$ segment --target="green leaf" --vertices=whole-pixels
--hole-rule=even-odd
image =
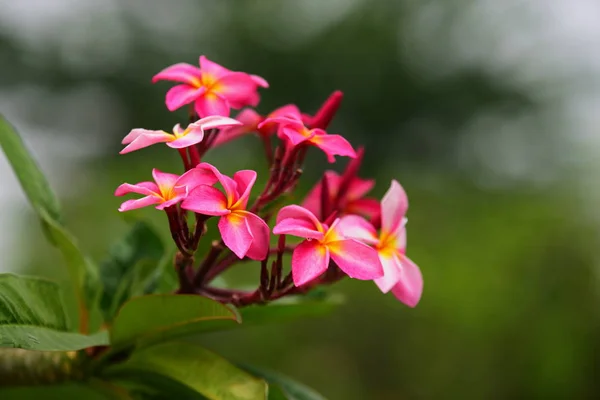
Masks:
[[[132,299],[123,306],[117,315],[110,333],[112,345],[118,348],[140,341],[156,341],[203,332],[211,325],[207,322],[218,320],[230,323],[239,322],[239,317],[235,310],[216,301],[196,295],[179,295],[149,295]]]
[[[324,397],[305,385],[293,380],[286,376],[272,371],[260,369],[253,366],[244,366],[243,368],[251,373],[264,379],[269,383],[269,400],[278,400],[282,399],[293,400],[326,400]]]
[[[163,343],[134,352],[130,359],[122,364],[107,368],[105,372],[110,376],[144,376],[147,381],[159,376],[165,376],[189,387],[211,400],[255,400],[266,399],[267,385],[262,379],[257,378],[238,368],[223,358],[201,347],[186,343],[171,342]]]
[[[26,148],[20,136],[8,121],[0,114],[0,145],[13,169],[25,193],[35,210],[39,213],[44,212],[52,219],[56,221],[61,221],[62,217],[59,203],[48,182],[39,167]]]
[[[88,316],[86,315],[97,302],[101,288],[97,268],[93,262],[80,250],[73,236],[54,220],[49,217],[45,212],[40,214],[46,225],[47,231],[51,238],[56,248],[60,251],[67,266],[74,288],[76,296],[80,305],[80,318],[87,320]]]
[[[59,286],[55,283],[44,279],[19,276],[12,274],[0,274],[0,347],[11,347],[44,351],[65,351],[78,350],[88,347],[108,344],[108,336],[106,332],[100,332],[94,335],[90,336],[69,332],[69,325],[62,301],[62,297]]]
[[[110,397],[93,389],[90,387],[81,383],[65,383],[67,384],[55,385],[16,387],[4,388],[0,389],[0,398],[3,400],[39,400],[37,399],[50,400],[81,399],[90,400],[124,400],[117,397]]]
[[[165,248],[162,241],[155,231],[147,224],[141,221],[134,224],[128,233],[111,247],[107,258],[101,263],[100,276],[104,288],[100,303],[106,320],[110,321],[122,304],[135,294],[145,294],[147,288],[142,286],[151,286],[144,282],[148,276],[154,275],[155,270],[160,267],[160,262],[165,253]]]

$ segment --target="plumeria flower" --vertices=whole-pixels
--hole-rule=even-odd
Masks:
[[[379,213],[380,209],[379,203],[376,199],[363,197],[374,187],[375,180],[367,180],[356,177],[352,177],[345,191],[337,204],[335,204],[339,193],[340,186],[342,182],[342,177],[333,171],[326,171],[324,179],[327,179],[328,197],[329,202],[337,206],[338,215],[355,214],[364,215],[368,217],[373,217]],[[305,199],[302,206],[309,210],[314,214],[323,216],[323,218],[329,217],[322,214],[322,199],[323,179],[314,186]]]
[[[256,260],[262,260],[268,255],[270,231],[267,225],[260,217],[246,210],[251,190],[255,182],[257,175],[255,171],[249,170],[238,171],[234,174],[233,179],[220,173],[217,168],[207,163],[201,163],[198,167],[210,170],[224,189],[224,193],[209,184],[195,187],[181,204],[182,208],[201,214],[221,217],[218,223],[218,227],[224,242],[240,259],[246,257]]]
[[[194,103],[196,113],[201,117],[212,115],[229,116],[230,108],[239,109],[246,106],[256,107],[260,99],[257,91],[258,87],[268,87],[268,83],[262,78],[258,76],[229,70],[209,60],[204,56],[200,56],[199,62],[200,68],[184,63],[179,63],[166,68],[154,76],[152,82],[154,83],[163,79],[182,83],[173,87],[166,93],[166,105],[169,110],[173,111],[187,104]]]
[[[221,132],[215,141],[215,146],[228,142],[249,133],[256,132],[263,137],[268,137],[275,133],[277,129],[277,123],[267,123],[258,127],[261,123],[267,119],[288,116],[294,118],[301,118],[301,113],[297,106],[291,104],[280,107],[266,116],[262,116],[252,109],[243,109],[235,118],[240,122],[242,126],[237,126],[226,129]]]
[[[406,256],[406,231],[405,227],[406,221],[405,215],[408,208],[408,200],[405,192],[399,183],[393,179],[390,188],[381,201],[381,221],[382,225],[379,237],[372,224],[361,217],[355,215],[343,217],[339,224],[346,237],[351,237],[372,245],[376,247],[384,272],[384,276],[374,280],[382,292],[386,293],[391,290],[394,295],[402,302],[411,307],[415,307],[420,300],[423,288],[423,279],[419,267]]]
[[[383,276],[383,270],[377,252],[371,247],[357,240],[345,238],[339,226],[339,219],[335,220],[330,227],[320,222],[312,212],[295,204],[281,208],[277,217],[277,223],[273,230],[273,234],[287,234],[307,239],[296,246],[292,255],[292,275],[295,286],[300,286],[316,278],[326,271],[329,265],[330,258],[350,277],[363,280],[377,279]]]
[[[122,140],[122,144],[128,145],[119,154],[124,154],[150,146],[157,143],[166,143],[169,147],[178,149],[188,147],[196,144],[202,141],[204,137],[204,131],[210,129],[241,125],[242,123],[234,119],[216,115],[203,118],[189,125],[185,130],[181,128],[180,124],[175,125],[172,134],[159,130],[134,129]]]
[[[335,161],[335,155],[356,157],[356,153],[348,141],[340,135],[329,134],[320,128],[310,129],[305,126],[301,118],[295,118],[288,116],[272,118],[267,119],[258,125],[259,128],[272,123],[278,123],[278,135],[282,138],[286,138],[294,146],[298,145],[302,143],[307,143],[316,146],[325,152],[331,164]]]
[[[213,185],[217,180],[212,172],[201,168],[196,168],[187,172],[180,176],[173,174],[162,172],[157,169],[153,169],[152,174],[155,182],[141,182],[134,185],[126,183],[119,186],[115,192],[115,196],[121,196],[131,193],[136,193],[145,196],[135,200],[127,200],[120,206],[119,211],[127,211],[152,205],[156,205],[157,209],[162,210],[176,204],[185,198],[191,189],[197,185]]]

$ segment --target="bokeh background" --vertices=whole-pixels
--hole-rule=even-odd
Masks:
[[[119,157],[120,140],[133,127],[165,129],[186,118],[185,111],[169,113],[162,102],[169,83],[150,84],[151,75],[174,62],[196,63],[200,53],[232,69],[257,73],[271,82],[258,108],[262,113],[291,102],[312,113],[332,90],[344,90],[344,104],[330,129],[367,148],[362,176],[378,179],[374,195],[381,196],[395,177],[409,193],[408,255],[421,266],[426,282],[422,301],[415,310],[403,306],[390,295],[382,295],[371,282],[346,281],[332,289],[346,295],[347,302],[329,317],[210,336],[200,340],[231,358],[279,370],[315,388],[330,399],[416,399],[597,398],[600,394],[599,241],[600,161],[600,3],[594,0],[255,0],[167,1],[151,0],[0,0],[0,111],[16,125],[60,194],[68,213],[68,223],[86,250],[99,260],[111,242],[129,226],[112,194],[118,183],[146,180],[152,167],[174,172],[180,168],[176,154],[161,146]],[[47,246],[6,161],[0,156],[0,269],[64,278],[60,256]],[[247,167],[266,173],[257,141],[248,138],[213,151],[208,160],[228,172]],[[312,151],[300,191],[306,193],[327,165],[322,154]],[[168,237],[165,218],[152,210],[142,210],[131,217],[151,220]],[[244,264],[242,275],[257,278],[258,267]]]

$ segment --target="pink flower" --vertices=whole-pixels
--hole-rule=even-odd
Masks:
[[[212,173],[200,168],[196,168],[187,172],[180,176],[173,174],[161,172],[157,169],[153,169],[152,174],[155,182],[141,182],[134,185],[126,183],[119,186],[115,192],[115,196],[122,196],[129,193],[135,193],[144,195],[144,197],[134,200],[127,200],[120,206],[119,211],[123,212],[156,204],[156,208],[160,210],[176,204],[185,198],[190,190],[197,185],[211,185],[215,183],[216,179]]]
[[[215,142],[215,146],[228,142],[248,133],[255,132],[264,137],[268,137],[277,131],[277,123],[269,123],[262,125],[259,129],[258,125],[267,119],[288,116],[294,118],[301,118],[301,114],[297,106],[290,104],[281,107],[275,110],[266,116],[262,116],[252,109],[244,109],[235,117],[242,125],[240,126],[232,127],[222,131],[217,138]]]
[[[374,186],[374,180],[367,180],[356,177],[352,177],[345,191],[339,199],[338,197],[340,188],[342,181],[342,177],[333,171],[326,171],[324,179],[327,179],[328,197],[330,204],[337,206],[338,215],[355,214],[359,214],[372,217],[379,213],[380,209],[379,203],[376,199],[368,198],[363,198]],[[305,199],[302,206],[309,210],[316,215],[320,215],[325,219],[329,215],[323,215],[322,204],[322,198],[323,180],[321,180],[314,186]]]
[[[320,128],[310,129],[305,126],[301,118],[295,118],[288,116],[283,117],[271,118],[267,119],[258,125],[259,128],[272,123],[278,123],[278,134],[280,138],[285,138],[294,146],[304,143],[308,143],[317,147],[325,152],[330,163],[335,161],[335,155],[356,157],[356,153],[348,141],[339,135],[333,134],[329,134]]]
[[[207,163],[201,163],[198,167],[210,170],[223,187],[225,194],[209,184],[195,187],[183,202],[181,208],[202,214],[221,217],[218,223],[218,227],[225,244],[230,249],[240,258],[248,257],[255,260],[263,260],[267,255],[269,248],[269,240],[270,234],[268,226],[260,217],[246,210],[251,190],[255,182],[257,175],[255,171],[249,170],[238,171],[234,174],[233,179],[220,173],[217,168]]]
[[[245,106],[256,106],[260,98],[257,91],[258,87],[268,87],[268,83],[262,78],[258,76],[229,70],[209,60],[204,56],[200,56],[199,60],[200,68],[184,63],[179,63],[166,68],[153,77],[152,82],[154,83],[160,80],[167,80],[183,83],[172,88],[167,92],[166,99],[167,108],[171,111],[175,110],[186,104],[194,102],[196,113],[201,117],[216,115],[229,116],[230,108],[239,109]]]
[[[161,130],[154,131],[143,129],[133,129],[121,142],[127,145],[119,154],[125,154],[158,143],[166,143],[169,147],[178,149],[188,147],[198,143],[202,141],[204,137],[204,131],[210,129],[228,126],[241,125],[241,122],[230,118],[215,115],[203,118],[191,124],[183,131],[179,124],[175,125],[173,129],[173,135]]]
[[[277,223],[273,230],[273,234],[287,234],[307,239],[295,248],[292,257],[292,274],[295,286],[300,286],[314,279],[326,271],[329,265],[330,258],[350,277],[363,280],[375,279],[383,276],[383,270],[376,251],[369,246],[356,240],[345,238],[339,228],[339,219],[334,221],[330,228],[321,222],[308,210],[295,204],[281,208],[277,217]]]
[[[405,192],[399,183],[393,180],[390,188],[385,195],[381,203],[381,217],[382,227],[379,237],[373,225],[363,218],[355,215],[343,217],[340,222],[340,229],[346,237],[351,237],[373,245],[377,250],[384,272],[384,276],[374,280],[383,293],[390,291],[402,302],[411,307],[415,307],[421,298],[423,287],[423,279],[420,269],[406,255],[406,232],[405,227],[406,221],[405,214],[408,208],[408,200]]]

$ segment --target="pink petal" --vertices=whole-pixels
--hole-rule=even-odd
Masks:
[[[129,134],[124,137],[121,143],[125,145],[130,143],[136,139],[138,137],[143,134],[160,133],[164,134],[168,134],[168,133],[161,130],[150,130],[139,128],[135,128],[137,129],[132,129],[129,133]]]
[[[287,138],[291,143],[291,144],[295,146],[310,139],[310,136],[306,136],[297,130],[288,126],[284,126],[279,128],[278,134],[280,138]]]
[[[306,208],[316,215],[321,215],[321,197],[323,180],[321,179],[311,190],[307,196],[302,204],[302,206]],[[327,185],[329,189],[330,199],[333,201],[336,194],[337,194],[340,182],[340,176],[336,172],[332,171],[325,171],[324,175],[327,177]]]
[[[315,239],[321,242],[324,238],[324,233],[319,231],[315,230],[313,223],[302,219],[291,218],[287,218],[278,222],[273,229],[273,233],[277,235],[286,234],[308,239]]]
[[[200,78],[200,70],[199,68],[186,63],[179,63],[168,67],[164,69],[158,73],[152,78],[152,82],[155,83],[160,80],[166,80],[180,82],[188,84],[193,86],[197,86]]]
[[[156,168],[152,170],[152,175],[159,188],[173,188],[180,176],[174,174],[162,172]]]
[[[180,187],[175,187],[172,189],[175,195],[170,199],[162,202],[161,204],[156,207],[157,209],[162,210],[178,203],[187,197],[188,193],[188,191],[187,187],[183,186],[178,186]]]
[[[223,174],[214,166],[208,163],[201,163],[196,167],[209,170],[213,173],[221,185],[222,185],[226,195],[228,206],[234,205],[237,201],[239,197],[237,191],[237,184],[234,180],[227,176]]]
[[[228,117],[230,113],[230,106],[228,101],[223,97],[212,92],[210,92],[198,98],[195,103],[195,109],[200,117],[205,117],[215,115]]]
[[[357,214],[364,215],[371,218],[380,213],[380,203],[376,199],[370,198],[365,198],[350,202],[346,207],[345,212],[353,214]]]
[[[203,55],[199,57],[199,64],[201,69],[203,73],[207,73],[211,75],[215,78],[218,78],[222,76],[232,72],[232,71],[214,62],[209,60]]]
[[[305,221],[312,226],[313,230],[323,232],[323,226],[314,214],[305,208],[297,205],[289,205],[289,206],[282,207],[278,213],[276,221],[278,223],[286,219],[291,218]]]
[[[214,187],[206,185],[199,185],[192,190],[181,204],[181,208],[205,215],[220,216],[228,214],[231,212],[227,209],[227,200],[224,194]]]
[[[205,168],[200,167],[201,163],[199,166],[188,171],[179,177],[174,186],[184,186],[188,187],[189,192],[190,191],[197,186],[202,185],[207,185],[211,186],[217,182],[218,180],[213,171]]]
[[[255,182],[257,177],[257,173],[252,170],[241,170],[234,174],[233,178],[236,183],[236,191],[239,196],[238,200],[234,206],[236,208],[241,208],[245,209],[247,205],[250,196],[251,190]]]
[[[268,88],[269,86],[268,82],[263,78],[257,75],[253,75],[251,74],[250,76],[253,81],[256,85],[264,88]]]
[[[374,280],[374,281],[382,292],[385,293],[389,292],[393,286],[397,284],[400,279],[402,275],[402,267],[399,260],[396,255],[392,254],[385,254],[379,253],[379,257],[383,268],[384,273],[383,277]]]
[[[118,153],[124,154],[147,147],[157,143],[161,143],[168,142],[173,140],[174,136],[167,133],[163,131],[147,131],[147,133],[141,133],[124,148]]]
[[[239,126],[243,123],[235,119],[218,115],[210,115],[199,120],[192,124],[192,126],[198,126],[205,130],[233,126]]]
[[[258,102],[254,98],[257,89],[256,84],[249,75],[241,72],[234,72],[222,76],[215,85],[214,89],[217,94],[227,99],[232,108],[239,108],[250,105],[255,106],[253,103]]]
[[[362,217],[355,215],[349,215],[341,218],[338,224],[334,228],[337,234],[342,237],[349,239],[355,239],[368,244],[377,244],[379,241],[376,230],[371,223]]]
[[[382,229],[386,232],[390,233],[396,231],[404,216],[408,208],[408,201],[407,196],[403,188],[396,180],[392,180],[391,185],[381,201],[381,214]]]
[[[134,185],[127,183],[122,184],[117,188],[115,192],[115,196],[122,196],[129,193],[135,193],[144,195],[148,196],[149,195],[156,195],[161,192],[156,184],[152,182],[141,182]]]
[[[161,198],[154,196],[147,196],[140,199],[128,200],[122,203],[118,210],[121,212],[128,211],[156,204],[161,202]]]
[[[295,117],[290,114],[284,116],[270,117],[266,118],[263,122],[258,125],[258,128],[261,129],[265,125],[271,123],[276,124],[280,126],[288,126],[297,130],[304,128],[302,121]]]
[[[392,292],[397,299],[410,307],[415,307],[418,303],[421,297],[423,289],[423,278],[420,270],[416,264],[403,255],[400,259],[402,267],[402,275],[400,281],[392,288]]]
[[[330,256],[328,248],[317,241],[302,241],[294,250],[292,256],[292,275],[295,286],[301,286],[311,281],[319,276],[327,270],[329,263]]]
[[[349,200],[355,200],[359,199],[363,197],[373,188],[375,184],[375,180],[371,179],[367,180],[355,177],[351,181],[349,185],[347,190],[346,197]]]
[[[252,213],[245,211],[237,211],[234,213],[244,217],[249,230],[253,238],[251,245],[246,254],[247,257],[254,260],[264,260],[267,256],[270,246],[270,231],[268,226],[263,219]]]
[[[234,252],[240,259],[245,257],[253,241],[253,236],[249,228],[245,217],[236,213],[232,213],[227,215],[222,216],[219,221],[218,226],[220,232],[223,240],[226,246]]]
[[[191,103],[198,98],[204,94],[207,89],[203,87],[199,88],[185,84],[172,87],[167,93],[166,96],[166,105],[169,110],[173,111],[187,104]]]
[[[204,131],[200,126],[196,126],[189,130],[187,134],[170,142],[167,143],[167,146],[178,149],[185,148],[199,143],[203,140],[204,136]]]
[[[356,157],[356,153],[348,141],[340,135],[331,134],[318,134],[311,138],[311,142],[325,152],[328,157],[328,161],[331,163],[335,162],[335,155],[344,156],[348,156],[352,158]]]
[[[243,109],[235,118],[243,125],[224,129],[220,132],[212,146],[217,146],[235,139],[250,132],[257,130],[257,125],[264,119],[252,109]]]
[[[383,276],[383,269],[376,250],[365,244],[353,239],[349,239],[328,243],[328,245],[332,258],[342,271],[346,273],[349,277],[362,280],[372,280]]]
[[[267,116],[268,118],[287,117],[298,120],[301,120],[301,115],[300,111],[296,105],[292,104],[288,104],[276,109]]]

